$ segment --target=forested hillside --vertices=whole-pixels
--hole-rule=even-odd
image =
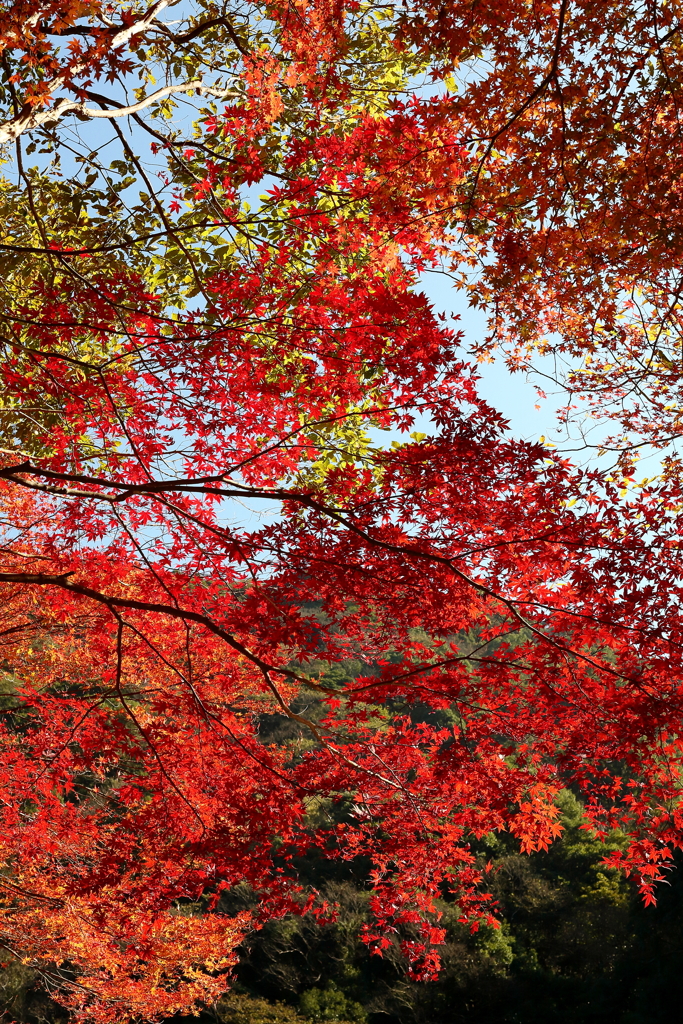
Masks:
[[[560,797],[564,834],[547,852],[521,856],[517,844],[506,837],[488,837],[479,844],[478,855],[492,866],[490,883],[499,905],[501,929],[484,926],[474,934],[458,921],[452,902],[438,903],[448,935],[443,950],[444,968],[437,982],[410,982],[395,947],[382,959],[371,956],[358,936],[363,923],[368,921],[367,862],[334,865],[313,857],[299,863],[303,879],[319,888],[337,909],[335,922],[321,924],[308,917],[292,917],[270,923],[246,940],[233,989],[200,1019],[231,1024],[303,1024],[308,1021],[344,1021],[353,1024],[538,1024],[538,1020],[569,1024],[670,1024],[679,1014],[681,970],[683,966],[683,862],[677,860],[660,890],[658,909],[644,907],[634,887],[601,863],[605,853],[625,840],[617,833],[604,846],[581,829],[581,804],[568,790]],[[44,995],[38,975],[13,964],[0,975],[3,1018],[36,1024],[65,1021],[64,1013]],[[250,904],[248,891],[233,893],[231,909]]]

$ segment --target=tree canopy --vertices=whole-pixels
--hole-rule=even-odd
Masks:
[[[338,3],[5,3],[0,13],[2,189],[0,423],[2,711],[0,738],[2,945],[38,970],[64,1003],[87,1020],[154,1019],[200,1005],[221,993],[245,932],[292,910],[326,919],[334,910],[299,876],[298,859],[314,850],[329,861],[367,860],[372,894],[363,939],[380,956],[397,949],[414,979],[437,974],[442,897],[471,928],[496,921],[485,864],[473,843],[492,833],[510,833],[526,853],[546,849],[563,831],[556,797],[569,785],[583,798],[586,828],[626,837],[605,862],[635,877],[647,901],[681,841],[681,486],[675,448],[658,479],[633,487],[634,454],[643,443],[663,447],[680,432],[678,201],[679,4],[392,4]],[[475,363],[498,345],[514,366],[537,350],[581,357],[564,383],[617,423],[613,470],[579,469],[545,445],[512,439],[502,418],[477,396]],[[489,314],[490,331],[472,353],[420,290],[424,270],[444,272]],[[254,895],[247,909],[228,911],[224,897],[243,885]]]

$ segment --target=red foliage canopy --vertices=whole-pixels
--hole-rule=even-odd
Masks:
[[[10,5],[0,18],[8,111],[0,137],[17,141],[17,177],[1,181],[4,230],[0,590],[4,677],[0,729],[2,944],[38,967],[68,1005],[90,1019],[156,1018],[210,999],[221,990],[244,929],[288,910],[326,912],[298,885],[293,858],[314,846],[329,858],[370,858],[375,921],[366,939],[378,951],[399,940],[414,977],[430,977],[438,967],[436,897],[449,892],[473,925],[491,914],[472,840],[496,829],[513,832],[527,851],[546,847],[560,831],[554,795],[571,783],[586,799],[586,823],[602,834],[618,825],[633,838],[622,866],[637,877],[647,898],[682,835],[680,490],[675,480],[621,493],[622,480],[577,471],[542,445],[511,441],[499,416],[480,400],[456,333],[437,318],[419,289],[417,274],[455,250],[457,229],[488,209],[502,265],[484,262],[507,317],[513,294],[553,305],[561,289],[565,247],[581,267],[587,256],[563,236],[542,252],[557,289],[545,292],[510,241],[509,207],[496,211],[492,190],[524,176],[493,130],[478,153],[462,127],[520,86],[514,46],[538,41],[525,7],[500,53],[502,8],[480,9],[492,25],[461,27],[464,6],[393,16],[353,4],[251,4],[246,14],[210,6],[181,29],[161,21],[163,1],[144,11],[92,3]],[[426,67],[439,74],[494,47],[502,84],[489,92],[475,82],[475,107],[426,90],[400,96]],[[68,160],[72,114],[110,123],[121,157],[106,169],[89,143],[64,179],[54,159]],[[537,38],[554,48],[550,69],[515,116],[515,125],[557,79],[568,3]],[[251,920],[220,914],[220,894],[246,881],[259,901]],[[213,109],[191,106],[194,128],[164,121],[175,95],[224,97]],[[130,74],[143,81],[136,98],[96,93],[92,80]],[[268,744],[258,725],[273,713],[294,723],[295,740]],[[27,169],[21,146],[28,132],[53,160]],[[157,180],[136,151],[147,132],[164,166]],[[235,509],[250,500],[278,514],[235,523]],[[152,67],[167,72],[167,84],[148,96],[144,77]],[[268,190],[254,211],[243,202],[254,181]],[[432,424],[431,434],[409,433],[418,412]],[[349,658],[361,664],[353,679],[333,670]],[[417,29],[449,56],[426,55]],[[117,127],[121,115],[132,117],[133,135]]]

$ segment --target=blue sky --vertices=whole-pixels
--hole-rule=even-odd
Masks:
[[[480,375],[479,392],[481,396],[508,419],[512,433],[525,439],[536,440],[543,435],[550,436],[556,427],[555,404],[552,398],[540,403],[536,389],[525,372],[510,373],[500,355],[493,363],[480,363],[478,371]],[[471,344],[482,340],[486,332],[486,318],[482,312],[468,307],[463,295],[456,290],[443,274],[428,274],[423,275],[422,284],[423,290],[433,304],[436,312],[459,316],[456,327],[465,333],[464,346],[467,350]]]

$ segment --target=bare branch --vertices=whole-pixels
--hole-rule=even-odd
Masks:
[[[55,122],[69,112],[80,108],[84,105],[63,96],[51,108],[39,110],[31,103],[25,103],[15,116],[0,124],[0,144],[14,141],[25,131],[34,129],[47,122]],[[124,46],[133,38],[149,29],[163,9],[171,5],[172,0],[157,0],[140,19],[112,33],[109,45],[111,51]],[[72,78],[88,69],[88,57],[74,63],[68,69],[48,83],[50,95],[65,87]]]

